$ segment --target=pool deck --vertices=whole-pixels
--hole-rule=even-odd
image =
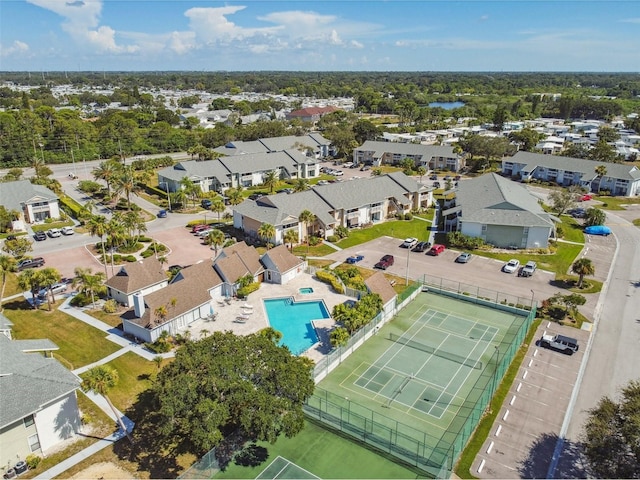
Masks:
[[[188,329],[191,333],[192,338],[197,339],[216,331],[231,331],[239,336],[254,333],[269,326],[264,306],[262,299],[289,297],[294,297],[295,301],[304,301],[323,300],[330,313],[334,306],[352,298],[345,295],[334,293],[329,285],[321,282],[307,274],[301,274],[285,285],[273,284],[264,282],[258,290],[250,294],[247,300],[233,300],[228,304],[220,305],[214,310],[218,315],[215,321],[200,319],[190,324]],[[330,351],[329,333],[335,324],[333,319],[322,319],[313,322],[317,332],[320,342],[309,349],[304,355],[316,361],[320,359]],[[306,294],[299,294],[299,288],[312,287],[314,293]],[[248,318],[241,324],[237,317],[249,311],[253,312],[248,314]],[[241,307],[246,304],[252,305],[253,309],[245,309]]]

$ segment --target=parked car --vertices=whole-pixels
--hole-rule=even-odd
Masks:
[[[329,183],[329,181],[325,180],[321,180],[317,182],[317,185],[328,185]]]
[[[45,264],[45,260],[41,257],[37,257],[35,258],[29,259],[25,259],[21,261],[17,264],[17,270],[20,271],[30,268],[36,268],[44,265]]]
[[[557,350],[569,355],[571,355],[579,350],[579,347],[577,339],[570,337],[562,335],[554,335],[544,334],[540,341],[540,346]]]
[[[440,188],[441,186],[440,182],[436,181],[433,182],[433,187],[436,188]]]
[[[347,162],[343,164],[342,163],[342,168],[352,168],[354,164],[352,163],[354,162]]]
[[[427,253],[427,255],[436,256],[440,254],[445,251],[445,246],[441,244],[434,244],[431,248]]]
[[[6,240],[15,240],[17,239],[16,235],[10,234],[11,235],[7,235]]]
[[[461,180],[461,175],[456,175],[454,178],[454,179],[456,182],[460,180]]]
[[[360,169],[360,171],[367,171],[371,169],[371,166],[369,165],[363,165]]]
[[[209,235],[210,232],[214,230],[213,228],[209,227],[208,228],[202,229],[197,232],[196,235],[201,238],[204,238]]]
[[[427,241],[420,241],[422,242],[418,242],[413,248],[412,251],[421,253],[425,251],[431,247],[431,243]]]
[[[54,295],[65,292],[68,288],[68,284],[63,282],[58,282],[50,286],[51,290]],[[46,297],[49,292],[49,287],[44,287],[40,289],[37,295],[42,298],[46,298]]]
[[[568,211],[567,213],[569,213],[572,217],[577,218],[585,218],[586,216],[586,210],[582,208],[576,208]]]
[[[75,232],[76,231],[72,228],[74,227],[66,226],[61,229],[61,233],[66,236],[71,235],[73,235]]]
[[[191,233],[195,234],[205,229],[206,229],[210,228],[208,224],[197,224],[193,226],[191,230]]]
[[[160,218],[166,218],[168,213],[167,210],[163,209],[162,209],[157,213],[157,217]]]
[[[593,199],[593,195],[591,194],[583,194],[585,195],[581,195],[578,199],[578,201],[582,202],[585,201],[589,201]]]
[[[470,260],[472,256],[472,254],[467,252],[464,252],[459,255],[458,256],[455,260],[456,263],[468,263]]]
[[[343,171],[339,170],[334,170],[332,174],[332,175],[336,176],[340,176],[344,175]]]
[[[434,174],[429,177],[430,180],[434,180],[434,181],[438,179],[438,178],[437,174]]]
[[[417,243],[418,241],[417,239],[413,237],[409,237],[408,239],[407,237],[401,245],[402,248],[410,248],[414,247]]]
[[[517,271],[520,265],[519,261],[515,259],[510,259],[502,268],[503,272],[512,274],[513,273]]]
[[[61,236],[62,234],[61,230],[57,228],[52,228],[48,230],[47,231],[47,235],[52,238],[56,238]]]
[[[609,227],[602,225],[594,225],[592,226],[586,227],[584,231],[586,234],[593,235],[600,235],[607,236],[611,234],[611,230]]]
[[[354,264],[364,259],[364,256],[362,255],[354,255],[352,256],[351,256],[346,259],[346,263],[350,264]]]
[[[34,239],[37,241],[43,241],[47,239],[47,236],[45,232],[43,231],[39,231],[34,233]]]
[[[374,266],[374,268],[379,269],[386,270],[386,269],[394,264],[394,259],[393,255],[389,255],[387,254],[382,257],[379,262],[377,262]]]
[[[209,199],[203,199],[201,202],[201,206],[206,209],[210,209],[212,205],[212,201]]]
[[[522,268],[519,272],[518,275],[524,277],[528,277],[532,276],[535,272],[537,268],[537,263],[534,261],[528,261]]]

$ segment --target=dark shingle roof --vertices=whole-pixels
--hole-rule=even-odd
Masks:
[[[123,265],[120,269],[118,273],[107,280],[106,285],[114,289],[127,294],[136,292],[148,287],[162,282],[167,280],[166,272],[162,268],[162,264],[153,256],[143,260]]]
[[[284,244],[283,244],[270,249],[262,257],[267,257],[272,261],[276,268],[281,274],[289,271],[304,263],[301,259],[292,254]]]

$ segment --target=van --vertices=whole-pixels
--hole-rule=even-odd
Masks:
[[[554,349],[562,352],[571,356],[573,353],[578,351],[579,347],[577,339],[570,337],[562,335],[554,335],[544,334],[539,344],[543,347]]]

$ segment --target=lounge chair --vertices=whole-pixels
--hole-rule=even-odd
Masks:
[[[217,301],[218,305],[223,307],[227,305],[224,301],[218,300]]]
[[[244,309],[253,309],[253,306],[249,304],[245,303],[244,303],[240,306]]]
[[[234,322],[239,323],[246,323],[249,317],[246,315],[238,315],[234,321]]]

